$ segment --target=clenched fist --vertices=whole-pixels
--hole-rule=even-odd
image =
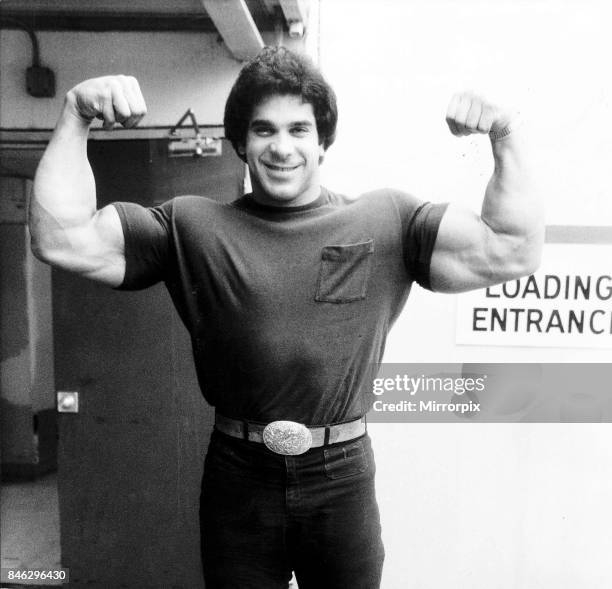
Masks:
[[[452,133],[457,136],[463,136],[477,133],[498,135],[504,132],[515,118],[516,113],[508,109],[504,109],[471,92],[456,93],[452,98],[447,109],[446,121]]]
[[[116,75],[89,79],[77,85],[68,92],[66,99],[75,114],[89,122],[96,118],[103,119],[105,129],[111,129],[116,121],[127,128],[133,127],[146,115],[146,105],[137,80],[132,76]]]

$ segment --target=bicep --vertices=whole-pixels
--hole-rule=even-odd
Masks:
[[[430,264],[430,279],[433,290],[441,292],[461,292],[484,287],[510,279],[516,275],[512,263],[512,254],[517,242],[512,236],[496,233],[474,212],[466,208],[450,204],[441,221]]]
[[[61,249],[51,263],[65,270],[73,272],[92,280],[115,287],[122,283],[125,273],[125,245],[123,229],[118,213],[114,206],[109,205],[97,211],[87,223],[77,226],[64,228],[64,237],[68,246]]]

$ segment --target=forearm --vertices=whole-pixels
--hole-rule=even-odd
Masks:
[[[433,289],[445,292],[463,292],[471,289],[482,288],[533,273],[539,265],[544,237],[544,220],[539,188],[535,181],[536,175],[532,171],[523,129],[512,126],[513,111],[502,109],[477,95],[468,92],[454,95],[449,105],[446,118],[450,131],[456,136],[491,133],[499,137],[492,140],[494,171],[486,189],[480,216],[465,207],[449,206],[440,224],[430,265],[430,278]],[[509,134],[503,133],[504,129],[511,129]]]
[[[86,225],[92,218],[96,211],[96,190],[93,174],[87,158],[87,142],[89,123],[77,114],[71,101],[72,97],[68,95],[58,122],[49,144],[38,167],[34,181],[34,189],[29,211],[29,222],[33,251],[42,255],[48,250],[66,247],[67,231],[72,228]]]
[[[538,188],[535,183],[524,135],[519,127],[505,137],[491,140],[494,160],[494,170],[486,189],[481,214],[482,221],[492,230],[498,246],[492,248],[493,254],[502,258],[499,262],[511,267],[516,265],[516,273],[533,272],[539,263],[544,236],[544,226],[543,209]]]

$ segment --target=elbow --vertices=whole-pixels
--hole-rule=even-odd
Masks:
[[[538,270],[541,264],[544,244],[545,231],[543,225],[540,230],[533,235],[525,239],[520,249],[519,259],[522,267],[522,276],[532,275]]]
[[[513,280],[517,280],[534,274],[539,268],[540,264],[539,260],[531,259],[518,262],[516,262],[503,270],[499,278],[499,282],[507,282]]]
[[[61,254],[61,250],[58,246],[58,242],[48,236],[43,232],[38,232],[30,224],[30,250],[35,258],[44,263],[50,265],[56,265]]]
[[[532,255],[523,263],[522,276],[532,275],[538,270],[541,264],[541,252],[536,255]]]
[[[529,246],[516,254],[513,260],[509,265],[509,272],[512,274],[511,279],[516,279],[534,274],[539,268],[541,264],[542,254],[542,248],[529,243]]]
[[[32,238],[30,244],[30,249],[34,257],[40,261],[46,264],[52,264],[53,257],[50,248],[45,247],[39,243],[39,242]]]
[[[493,267],[496,268],[497,282],[504,282],[517,279],[534,274],[539,268],[541,264],[544,240],[543,234],[534,239],[527,239],[516,242],[506,251],[504,255],[500,256]]]
[[[49,255],[49,249],[45,242],[45,232],[42,230],[41,225],[38,221],[34,213],[34,202],[30,206],[28,221],[28,228],[30,240],[30,250],[34,257],[45,263],[49,263],[48,259]]]
[[[31,212],[28,222],[30,241],[30,250],[34,257],[45,264],[55,265],[57,261],[58,255],[61,251],[62,242],[57,233],[50,230],[48,226],[40,222]]]

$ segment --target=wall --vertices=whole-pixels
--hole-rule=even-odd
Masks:
[[[31,63],[31,50],[29,37],[21,31],[1,30],[0,37],[3,49],[0,55],[2,108],[0,112],[0,126],[4,128],[50,128],[54,126],[65,94],[69,89],[86,78],[119,73],[134,75],[139,80],[149,111],[143,126],[173,125],[188,107],[192,107],[200,124],[219,124],[222,120],[222,107],[225,96],[240,65],[229,53],[216,34],[192,33],[90,33],[38,32],[42,64],[56,71],[57,96],[51,100],[29,97],[25,90],[25,70]]]
[[[113,74],[133,75],[138,79],[148,107],[148,114],[141,124],[145,126],[173,126],[189,106],[193,109],[200,125],[222,125],[225,99],[241,65],[229,52],[217,34],[196,32],[182,33],[163,32],[143,33],[108,32],[102,33],[80,32],[37,32],[42,64],[55,72],[57,89],[55,99],[33,98],[25,91],[25,71],[31,64],[31,43],[26,33],[14,30],[0,30],[0,64],[1,128],[53,128],[66,92],[76,84],[88,78]],[[264,42],[273,43],[276,37],[271,33],[265,33]],[[285,45],[298,46],[303,42],[286,39]],[[308,43],[308,51],[314,41],[315,34]]]
[[[337,0],[321,2],[321,66],[338,93],[340,116],[338,137],[324,164],[324,182],[332,189],[355,196],[374,187],[393,186],[429,200],[458,202],[477,210],[493,166],[486,137],[456,138],[449,133],[444,119],[448,101],[455,90],[472,89],[520,108],[547,209],[547,223],[565,225],[612,225],[608,172],[612,151],[611,82],[607,72],[612,41],[607,33],[607,11],[604,2],[511,1],[389,0],[379,2]],[[470,589],[544,587],[597,589],[612,586],[612,574],[604,556],[612,546],[606,525],[611,487],[610,434],[603,424],[472,424],[375,424],[370,426],[377,454],[377,481],[387,553],[383,589],[458,587]],[[386,362],[609,362],[610,349],[459,346],[455,342],[456,296],[431,294],[415,286],[405,311],[391,332],[385,358]]]

